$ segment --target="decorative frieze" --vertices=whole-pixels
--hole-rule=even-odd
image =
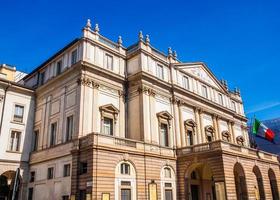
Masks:
[[[82,77],[83,78],[79,78],[77,81],[78,84],[81,85],[95,88],[99,88],[100,87],[99,83],[94,82],[93,79]]]
[[[155,90],[152,89],[148,87],[144,86],[140,86],[139,88],[138,86],[138,90],[139,94],[142,93],[153,96],[157,95],[156,94]]]

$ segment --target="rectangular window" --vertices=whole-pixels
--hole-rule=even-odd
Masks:
[[[110,70],[113,70],[113,57],[110,55],[106,54],[106,68]]]
[[[7,150],[15,152],[19,152],[20,148],[21,136],[21,132],[16,131],[12,131],[10,137],[9,149]]]
[[[218,100],[219,104],[223,105],[223,98],[222,94],[219,93],[218,96]]]
[[[71,54],[71,65],[75,64],[77,61],[77,49],[75,49]]]
[[[56,65],[56,75],[59,75],[61,73],[62,65],[62,61],[61,60],[57,62]]]
[[[80,173],[79,172],[80,176],[82,174],[86,174],[87,172],[87,162],[80,162],[79,168],[80,167],[79,169]]]
[[[64,167],[63,172],[63,176],[66,177],[70,176],[70,172],[71,168],[70,164],[65,164]]]
[[[43,85],[45,81],[45,71],[41,72],[39,74],[39,85]]]
[[[236,105],[234,101],[232,101],[232,108],[235,112],[236,110]]]
[[[161,145],[167,147],[169,146],[169,142],[168,131],[168,125],[163,123],[161,123],[160,127],[161,141]]]
[[[70,200],[69,195],[63,195],[62,198],[62,200],[69,200],[69,198]]]
[[[163,79],[164,79],[164,70],[163,66],[159,65],[158,64],[156,69],[157,69],[156,73],[157,72],[156,74],[158,78]]]
[[[24,107],[24,106],[19,105],[15,105],[15,107],[13,121],[22,123],[23,121]]]
[[[67,117],[66,128],[66,135],[65,140],[66,142],[72,139],[73,133],[73,115]]]
[[[39,136],[39,132],[37,129],[34,133],[33,138],[33,146],[32,151],[37,151],[38,149]]]
[[[203,85],[202,84],[201,90],[202,88],[202,96],[206,98],[208,98],[207,87]]]
[[[193,131],[189,130],[187,130],[187,145],[193,145]]]
[[[165,200],[172,200],[173,198],[172,189],[165,189]]]
[[[30,183],[35,181],[35,171],[31,171],[33,172],[30,172],[30,180],[29,181]]]
[[[131,189],[127,188],[128,189],[121,189],[121,200],[131,200]]]
[[[121,164],[121,174],[125,174],[128,175],[130,174],[130,165],[125,163]]]
[[[53,179],[54,177],[54,169],[55,168],[52,167],[48,168],[47,175],[47,179]]]
[[[109,135],[113,135],[113,119],[105,117],[104,116],[103,124],[103,128],[104,134]]]
[[[51,124],[50,140],[50,146],[54,146],[56,142],[56,137],[57,127],[57,123],[56,122]]]
[[[28,200],[33,200],[33,188],[29,188],[28,191]]]
[[[189,78],[187,76],[183,76],[183,86],[185,89],[189,89]]]

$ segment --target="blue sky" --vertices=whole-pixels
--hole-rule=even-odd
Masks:
[[[150,35],[152,45],[165,52],[169,46],[176,50],[180,60],[189,62],[198,61],[204,61],[218,78],[227,80],[231,88],[240,87],[244,102],[246,114],[250,119],[254,114],[261,119],[268,119],[280,116],[280,95],[279,91],[280,79],[280,67],[278,63],[280,56],[280,5],[279,1],[242,0],[228,1],[220,0],[202,1],[198,0],[172,1],[92,1],[54,1],[30,0],[22,1],[11,0],[1,1],[0,24],[0,63],[6,63],[14,65],[20,70],[28,72],[41,63],[58,50],[73,39],[81,35],[81,29],[86,22],[86,18],[91,18],[93,23],[99,23],[101,34],[115,41],[120,34],[123,38],[124,45],[129,45],[136,41],[139,30]]]

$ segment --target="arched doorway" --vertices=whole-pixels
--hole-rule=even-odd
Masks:
[[[270,184],[272,194],[273,200],[279,200],[279,195],[277,183],[276,177],[274,171],[271,169],[269,169],[268,173]]]
[[[200,163],[201,164],[195,164],[190,167],[187,171],[185,175],[185,199],[188,200],[200,200],[204,199],[209,200],[215,200],[216,198],[215,191],[215,187],[213,175],[212,171],[209,165]]]
[[[235,182],[236,192],[237,200],[248,200],[248,197],[247,188],[245,174],[243,168],[240,163],[236,163],[234,167],[234,172]]]
[[[265,200],[265,194],[264,190],[263,181],[262,175],[259,169],[259,167],[255,166],[254,165],[253,172],[255,175],[256,179],[256,183],[254,187],[255,191],[255,194],[256,200]]]
[[[13,191],[14,180],[15,178],[16,172],[14,171],[7,171],[0,175],[0,200],[6,200],[11,199]]]

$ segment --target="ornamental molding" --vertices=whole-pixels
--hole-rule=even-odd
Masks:
[[[100,86],[100,84],[96,82],[93,81],[93,79],[82,77],[83,78],[79,78],[77,81],[78,85],[81,85],[94,88],[99,88]]]
[[[143,93],[151,96],[155,96],[156,94],[155,90],[152,89],[146,86],[140,86],[139,88],[138,86],[138,91],[139,93]]]

